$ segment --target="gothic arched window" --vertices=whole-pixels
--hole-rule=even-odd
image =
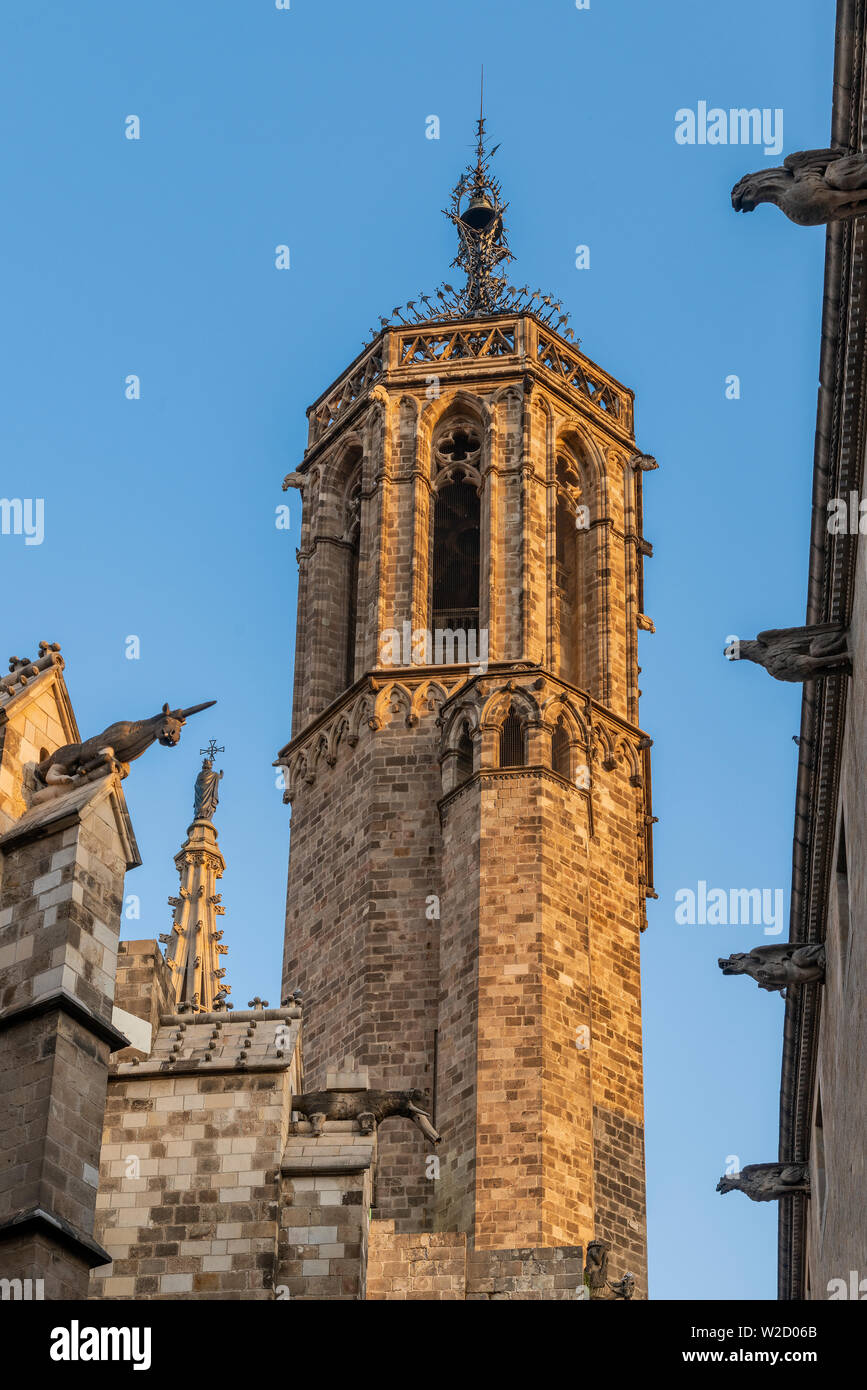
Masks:
[[[557,456],[556,546],[556,590],[559,636],[559,670],[562,677],[573,684],[580,684],[581,674],[580,645],[582,638],[581,625],[581,554],[579,550],[581,534],[578,524],[582,518],[579,508],[580,489],[574,463],[566,456]]]
[[[512,705],[500,729],[500,768],[526,766],[526,742],[524,726],[514,707]]]
[[[349,686],[354,683],[358,616],[358,588],[361,528],[360,521],[361,499],[361,468],[359,463],[346,491],[344,515],[345,522],[344,539],[349,548],[346,573],[346,599],[345,684]]]
[[[466,781],[472,776],[474,768],[473,744],[468,725],[464,722],[457,746],[457,773],[456,780],[458,785]]]
[[[558,719],[552,734],[551,745],[551,764],[553,770],[566,778],[570,778],[570,741],[569,732],[562,714]]]
[[[432,625],[434,629],[461,629],[477,631],[480,601],[480,474],[481,436],[474,423],[457,420],[443,426],[434,446],[434,484],[436,491],[433,522],[432,592]]]

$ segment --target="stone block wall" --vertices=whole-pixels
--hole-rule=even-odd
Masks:
[[[377,1137],[360,1133],[357,1125],[350,1121],[329,1121],[322,1137],[314,1138],[309,1124],[300,1121],[293,1126],[294,1134],[289,1137],[281,1166],[280,1225],[276,1279],[278,1297],[309,1300],[349,1301],[364,1298]]]
[[[46,1298],[59,1297],[70,1286],[69,1258],[77,1269],[79,1293],[86,1287],[88,1269],[101,1254],[92,1237],[109,1051],[123,1041],[111,1021],[124,872],[138,858],[130,835],[118,779],[111,775],[31,810],[0,841],[2,880],[0,884],[0,959],[3,963],[3,984],[0,993],[0,1269],[4,1274],[21,1252],[18,1236],[24,1222],[34,1239],[55,1235],[67,1253],[46,1272]]]
[[[156,940],[145,939],[120,941],[118,948],[117,973],[114,1007],[114,1017],[118,1027],[124,1027],[123,1013],[143,1021],[150,1028],[151,1045],[157,1036],[161,1017],[170,1014],[175,1006],[171,990],[171,971]],[[117,1054],[113,1060],[117,1062],[129,1061],[136,1056],[142,1058],[149,1055],[151,1049],[133,1046]]]
[[[393,1221],[377,1220],[372,1223],[367,1272],[366,1298],[371,1301],[463,1301],[466,1297],[467,1273],[467,1238],[464,1232],[448,1232],[404,1233],[395,1232]]]
[[[406,707],[384,727],[373,733],[365,721],[356,747],[342,740],[333,768],[320,759],[312,783],[300,776],[293,804],[289,907],[287,917],[283,996],[300,986],[305,1008],[304,1051],[306,1087],[318,1090],[335,1055],[346,1051],[369,1070],[371,1088],[433,1090],[439,980],[437,907],[428,900],[440,892],[440,842],[437,801],[441,793],[435,712],[424,707],[411,728]],[[424,1225],[431,1192],[426,1174],[423,1137],[410,1127],[385,1125],[380,1132],[374,1203],[383,1217]]]
[[[582,1297],[583,1273],[583,1251],[581,1247],[487,1250],[472,1249],[464,1232],[396,1233],[392,1222],[374,1221],[371,1227],[366,1299],[375,1301],[577,1301]]]
[[[298,1009],[169,1016],[163,1019],[150,1060],[115,1064],[110,1081],[101,1158],[96,1234],[113,1261],[94,1271],[90,1296],[110,1298],[273,1299],[277,1257],[279,1168],[290,1124],[293,1088],[299,1089]]]

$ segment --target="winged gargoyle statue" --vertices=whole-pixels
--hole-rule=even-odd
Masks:
[[[732,190],[732,206],[737,211],[750,212],[761,202],[774,203],[797,225],[810,226],[856,217],[867,213],[867,156],[837,149],[796,152],[786,157],[782,166],[761,170],[743,177]]]
[[[824,980],[826,961],[824,944],[799,945],[791,942],[764,945],[747,952],[734,953],[727,958],[718,958],[719,966],[725,976],[744,974],[751,976],[761,988],[770,992],[784,992],[788,986]]]
[[[721,1177],[716,1190],[723,1194],[736,1190],[744,1192],[752,1201],[771,1201],[797,1193],[810,1194],[809,1165],[802,1163],[777,1162],[773,1163],[746,1165],[739,1173]]]
[[[182,728],[188,717],[214,705],[214,700],[186,709],[171,710],[165,703],[160,713],[148,719],[137,721],[124,721],[113,724],[101,733],[85,741],[62,746],[36,766],[36,778],[42,786],[47,787],[83,780],[93,772],[118,770],[125,778],[130,762],[138,758],[156,741],[165,746],[174,747],[179,741]]]
[[[785,629],[771,629],[760,632],[755,640],[735,640],[724,652],[732,660],[745,659],[763,666],[775,679],[797,683],[838,675],[851,675],[852,665],[848,645],[848,631],[839,624],[825,623]]]

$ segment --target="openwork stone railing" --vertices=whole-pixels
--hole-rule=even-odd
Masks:
[[[440,329],[435,331],[402,335],[399,348],[399,362],[401,366],[425,362],[440,362],[472,358],[513,356],[516,349],[516,325],[512,323],[478,330],[463,328],[452,331]]]
[[[382,349],[380,344],[376,351],[371,352],[353,371],[339,381],[333,391],[312,408],[311,444],[317,442],[345,408],[361,396],[381,376],[383,368]]]
[[[585,396],[602,411],[620,421],[623,411],[623,403],[620,396],[607,381],[589,374],[578,357],[571,355],[552,339],[540,332],[538,336],[537,355],[542,365],[552,372],[566,380],[568,384]]]

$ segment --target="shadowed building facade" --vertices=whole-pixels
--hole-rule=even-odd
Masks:
[[[867,281],[863,270],[867,253],[867,5],[864,0],[838,0],[830,144],[787,156],[782,167],[749,173],[733,188],[734,209],[751,213],[761,203],[772,203],[798,226],[827,226],[806,614],[802,628],[771,628],[740,647],[775,678],[804,683],[798,760],[789,941],[719,961],[726,974],[750,974],[764,990],[785,989],[778,1154],[772,1161],[747,1165],[741,1174],[721,1179],[718,1191],[742,1190],[755,1201],[779,1200],[778,1295],[781,1300],[863,1300],[867,1295],[867,1224],[864,1213],[867,1025],[863,1003],[867,984],[867,941],[863,928],[867,906],[864,847],[867,842],[863,772],[867,716],[867,606],[864,581],[865,543],[864,459],[867,442],[864,402],[867,391]]]

